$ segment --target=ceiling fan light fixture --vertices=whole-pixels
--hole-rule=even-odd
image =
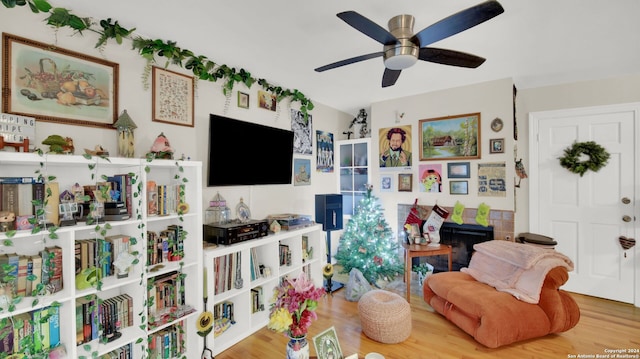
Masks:
[[[417,61],[417,57],[410,55],[396,55],[391,57],[384,60],[385,67],[392,70],[402,70],[410,67],[414,65]]]

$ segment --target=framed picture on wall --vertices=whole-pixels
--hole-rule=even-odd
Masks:
[[[444,160],[467,159],[479,159],[481,156],[481,133],[480,129],[481,117],[480,112],[460,115],[428,119],[420,120],[419,125],[420,135],[419,144],[420,160]]]
[[[451,162],[447,164],[448,178],[470,178],[470,162]]]
[[[504,139],[490,139],[490,153],[504,153]]]
[[[455,195],[467,195],[468,193],[468,181],[450,181],[450,194]]]
[[[398,191],[412,192],[412,174],[399,174],[398,177]]]
[[[2,112],[36,118],[39,121],[113,129],[113,124],[118,120],[118,82],[119,64],[108,61],[10,34],[3,33],[3,81]]]
[[[249,107],[249,101],[250,97],[249,94],[239,91],[238,92],[238,107],[248,109]]]
[[[162,68],[153,66],[152,71],[152,87],[153,121],[185,126],[194,127],[194,80],[192,76],[188,76]]]

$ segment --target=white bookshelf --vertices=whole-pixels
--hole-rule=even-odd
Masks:
[[[274,290],[283,276],[296,277],[303,269],[309,273],[316,286],[323,286],[322,268],[326,261],[325,248],[325,243],[321,225],[316,224],[296,230],[283,231],[263,237],[234,244],[211,247],[205,246],[203,263],[208,281],[207,285],[208,297],[207,309],[212,312],[215,305],[230,300],[234,305],[235,324],[231,325],[227,330],[217,336],[212,331],[207,338],[207,343],[215,356],[241,340],[267,325],[269,320],[269,302]],[[215,294],[215,284],[216,272],[214,268],[214,260],[219,257],[240,251],[241,259],[240,272],[243,284],[242,288],[233,288]],[[269,268],[271,272],[270,276],[258,278],[251,280],[250,251],[255,248],[258,262]],[[252,309],[252,289],[262,286],[264,310],[255,312]],[[279,243],[286,244],[291,252],[291,264],[281,266],[279,262]],[[308,239],[308,246],[313,249],[312,256],[303,261],[302,239],[305,235]]]
[[[202,168],[200,162],[190,161],[114,158],[104,159],[97,157],[87,158],[77,155],[61,155],[9,152],[0,152],[1,177],[37,177],[37,171],[46,176],[55,176],[61,192],[76,183],[86,185],[104,181],[101,177],[132,172],[137,182],[132,187],[138,194],[133,200],[133,214],[130,219],[99,224],[101,229],[106,229],[108,235],[124,234],[136,239],[131,249],[138,253],[137,262],[131,266],[127,277],[121,278],[114,276],[103,278],[100,289],[93,287],[79,291],[75,285],[74,245],[76,240],[97,238],[103,234],[96,232],[96,224],[87,225],[84,221],[72,226],[58,228],[55,232],[58,238],[51,239],[46,230],[33,235],[30,230],[20,230],[10,239],[6,233],[0,233],[0,253],[36,254],[45,247],[56,245],[63,249],[63,290],[52,295],[25,296],[13,309],[1,303],[0,320],[9,319],[21,313],[26,313],[55,304],[60,307],[60,342],[66,349],[68,358],[100,356],[122,346],[133,343],[133,358],[148,358],[148,340],[153,334],[184,320],[185,357],[190,358],[199,356],[202,340],[196,333],[196,320],[203,307],[202,300],[202,287],[198,285],[185,285],[186,304],[194,308],[192,313],[152,328],[148,326],[147,280],[174,271],[185,274],[188,282],[202,283],[202,190]],[[121,330],[122,335],[114,341],[106,342],[96,339],[77,347],[76,338],[75,305],[80,299],[89,296],[103,300],[122,294],[129,294],[133,299],[133,325]],[[170,225],[181,225],[187,234],[184,244],[184,256],[180,261],[166,262],[161,265],[146,267],[147,230],[160,231]],[[181,215],[176,213],[163,216],[147,216],[146,195],[146,184],[149,179],[161,184],[185,185],[185,202],[189,204],[189,211]]]

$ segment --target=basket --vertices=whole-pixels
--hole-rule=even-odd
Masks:
[[[39,73],[35,75],[35,81],[31,82],[32,87],[38,91],[41,96],[44,93],[48,93],[53,92],[55,97],[55,93],[60,92],[60,80],[56,64],[52,59],[48,58],[43,58],[39,60]],[[46,65],[47,69],[44,69]],[[42,96],[45,97],[50,97],[48,96]]]

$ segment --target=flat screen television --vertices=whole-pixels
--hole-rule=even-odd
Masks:
[[[209,137],[208,186],[268,185],[273,184],[292,184],[293,145],[294,135],[291,131],[210,114]]]

